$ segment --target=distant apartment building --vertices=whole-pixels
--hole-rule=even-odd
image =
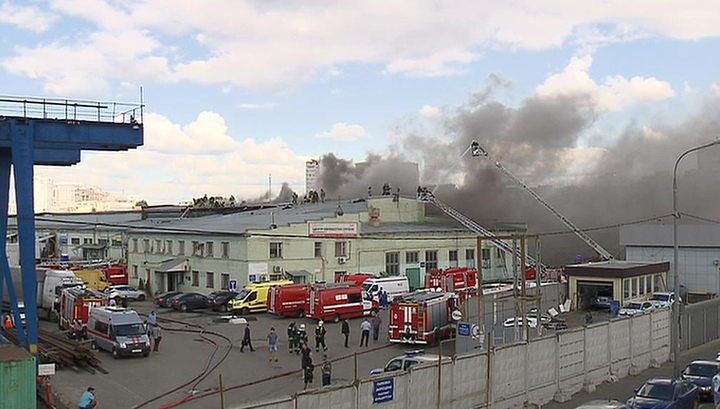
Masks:
[[[306,162],[306,167],[305,171],[306,175],[306,192],[308,192],[315,189],[315,184],[318,176],[319,176],[320,167],[320,163],[317,159],[312,159]]]

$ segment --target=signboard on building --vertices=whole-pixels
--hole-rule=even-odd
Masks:
[[[51,376],[55,374],[55,366],[54,362],[49,364],[39,364],[38,367],[38,376]]]
[[[477,324],[462,321],[457,324],[457,334],[455,341],[456,353],[461,354],[473,352],[477,352],[477,348],[482,347],[484,339],[481,329]]]
[[[231,291],[237,291],[238,287],[237,280],[230,280],[229,282],[228,289]]]
[[[376,404],[393,401],[394,397],[394,378],[387,379],[379,380],[373,382],[373,403]]]
[[[345,223],[319,222],[310,222],[308,225],[308,237],[315,238],[354,238],[358,237],[358,224],[345,222]]]
[[[469,323],[465,322],[462,322],[458,324],[458,336],[463,336],[467,337],[470,336],[471,332],[471,327]]]

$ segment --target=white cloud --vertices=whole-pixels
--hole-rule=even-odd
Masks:
[[[665,134],[659,131],[653,129],[647,126],[643,126],[642,130],[642,134],[645,139],[647,140],[654,141],[664,141],[668,139],[669,137]]]
[[[710,89],[713,95],[719,97],[720,97],[720,85],[716,84],[718,83],[713,82],[710,87]]]
[[[335,68],[332,68],[327,72],[329,76],[333,77],[337,77],[341,75],[342,75],[342,71],[339,70]]]
[[[32,31],[38,33],[42,33],[50,29],[57,20],[58,16],[44,11],[35,6],[21,6],[13,4],[11,1],[4,1],[0,7],[0,23],[12,24],[21,29]]]
[[[691,86],[689,82],[688,81],[684,81],[683,86],[683,90],[684,94],[692,94],[696,92],[695,88]]]
[[[168,2],[164,0],[146,0],[115,6],[103,0],[54,0],[49,3],[52,11],[91,22],[90,35],[73,35],[51,43],[17,48],[3,64],[9,72],[44,81],[48,92],[73,94],[102,92],[118,80],[144,84],[184,80],[197,83],[228,85],[258,90],[292,88],[310,82],[323,73],[332,76],[342,73],[336,67],[355,64],[384,66],[384,73],[420,77],[459,75],[487,49],[521,49],[540,50],[558,47],[568,43],[593,46],[609,42],[628,41],[643,37],[655,37],[692,40],[720,36],[720,9],[712,2],[630,2],[618,0],[556,0],[552,2],[524,2],[520,8],[514,2],[480,2],[471,0],[443,3],[429,0],[386,2],[315,2],[309,5],[298,1],[274,2],[240,2],[233,0],[214,0],[212,7],[198,8],[194,2]],[[190,37],[195,41],[191,51],[173,45],[186,43]],[[83,83],[83,78],[93,78],[90,84]],[[630,79],[626,87],[637,87]]]
[[[426,118],[431,119],[436,119],[440,117],[441,113],[440,109],[434,106],[426,105],[424,105],[420,110],[421,115]]]
[[[243,103],[238,106],[242,109],[253,110],[261,110],[272,109],[278,106],[278,104],[276,103]]]
[[[341,94],[341,90],[337,88],[335,88],[330,91],[331,96],[332,95],[339,95]]]
[[[618,111],[626,106],[638,103],[650,103],[672,98],[675,94],[670,84],[652,77],[646,78],[636,76],[628,80],[620,75],[606,78],[603,84],[596,83],[588,73],[593,61],[592,56],[587,55],[580,57],[573,57],[563,71],[549,76],[544,83],[536,88],[536,94],[542,97],[575,96],[589,97],[589,108],[601,111]]]
[[[173,123],[167,118],[161,115],[152,113],[146,114],[144,119],[145,135],[145,148],[157,152],[166,153],[207,154],[229,152],[238,148],[238,143],[227,134],[227,127],[223,117],[213,112],[203,112],[198,115],[196,120],[184,127]]]
[[[365,129],[361,126],[356,124],[354,125],[349,125],[346,123],[337,123],[332,126],[330,131],[315,134],[315,138],[328,139],[333,139],[341,141],[354,141],[361,137],[366,136]]]

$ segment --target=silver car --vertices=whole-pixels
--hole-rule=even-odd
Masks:
[[[642,302],[631,302],[621,309],[620,309],[618,314],[621,316],[634,316],[639,315],[653,311],[655,307],[652,303],[648,301]]]
[[[144,301],[147,295],[142,291],[139,290],[134,287],[127,285],[118,285],[110,287],[105,291],[109,299],[114,299],[118,301],[124,298],[133,300]]]
[[[592,400],[585,403],[575,408],[577,409],[627,409],[627,404],[611,399],[607,400]]]

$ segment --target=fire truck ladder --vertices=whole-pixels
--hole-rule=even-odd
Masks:
[[[516,183],[522,187],[526,191],[537,201],[547,209],[564,224],[569,229],[597,253],[605,260],[611,260],[615,259],[612,255],[593,239],[579,228],[567,218],[555,209],[526,184],[526,183],[512,173],[499,162],[492,159],[487,151],[482,148],[477,141],[473,141],[471,145],[471,150],[474,157],[482,156],[494,163],[495,166]]]

